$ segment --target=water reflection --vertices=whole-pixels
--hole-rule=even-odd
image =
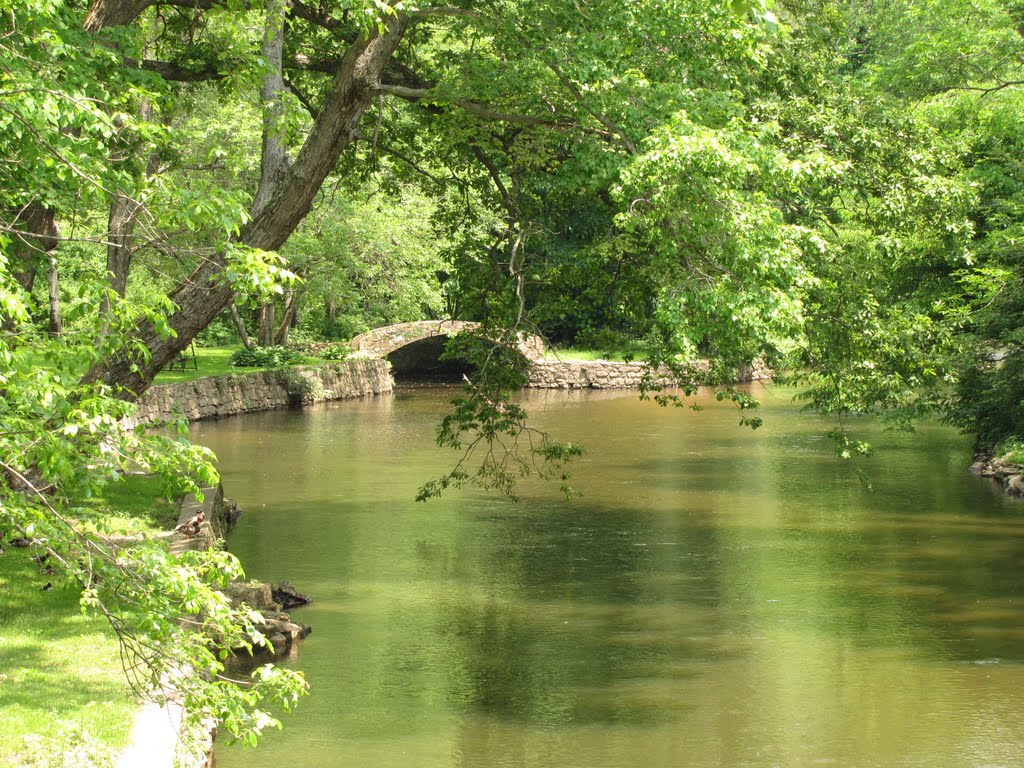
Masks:
[[[433,447],[433,430],[448,394],[424,391],[289,413],[260,414],[201,426],[196,435],[220,455],[226,485],[248,511],[230,543],[253,576],[289,579],[318,599],[301,617],[315,626],[298,659],[315,691],[280,735],[271,734],[256,753],[221,750],[219,765],[414,766],[454,767],[773,766],[1015,766],[1024,763],[1023,689],[1024,529],[1017,506],[965,472],[967,443],[951,431],[931,427],[912,437],[873,433],[881,455],[867,467],[877,490],[869,494],[820,437],[828,427],[779,398],[768,398],[765,428],[754,433],[737,427],[735,410],[710,401],[700,413],[667,412],[623,393],[537,393],[529,401],[538,424],[585,442],[588,452],[574,473],[584,496],[567,503],[554,490],[527,483],[521,505],[469,491],[423,506],[411,502],[418,484],[444,470],[448,457]]]

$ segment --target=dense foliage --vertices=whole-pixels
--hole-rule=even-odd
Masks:
[[[296,351],[282,347],[269,346],[238,350],[231,354],[228,363],[234,367],[279,367],[296,364],[303,361],[303,356]]]

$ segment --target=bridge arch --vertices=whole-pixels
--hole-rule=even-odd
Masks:
[[[467,369],[467,365],[458,361],[441,361],[440,357],[448,338],[464,332],[472,332],[480,329],[480,324],[468,321],[433,320],[396,324],[375,329],[355,337],[350,344],[353,351],[361,351],[373,357],[391,360],[393,375],[400,379],[420,376],[458,380]],[[537,336],[520,335],[518,350],[530,361],[542,358],[544,353],[544,342]]]

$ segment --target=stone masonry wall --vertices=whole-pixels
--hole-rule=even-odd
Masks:
[[[125,420],[125,427],[131,428],[140,423],[167,421],[182,417],[192,421],[282,408],[310,403],[390,393],[394,386],[387,361],[378,359],[359,359],[317,366],[288,368],[197,379],[192,381],[151,387],[140,400],[136,417]],[[644,363],[627,363],[603,361],[574,361],[538,360],[530,364],[528,387],[546,389],[637,389],[648,369]],[[770,372],[759,370],[741,372],[740,382],[770,378]],[[674,386],[674,380],[666,375],[656,376],[653,383],[663,386]]]
[[[182,416],[191,421],[287,407],[300,404],[373,395],[391,392],[394,384],[385,360],[361,359],[316,366],[288,368],[198,379],[191,381],[151,387],[140,399],[137,415],[126,423],[127,428],[143,422],[172,420]]]
[[[603,361],[573,361],[539,360],[531,363],[527,387],[549,389],[570,389],[585,388],[606,389],[619,388],[638,389],[649,369],[645,363],[630,363]],[[768,379],[772,374],[764,368],[750,368],[739,372],[737,383]],[[664,371],[653,378],[652,384],[670,387],[678,383]]]
[[[601,361],[564,361],[542,360],[532,362],[528,374],[528,387],[547,389],[567,389],[590,388],[602,389],[615,388],[638,388],[650,368],[644,363],[628,363]],[[669,387],[675,382],[666,376],[656,377],[653,383]]]

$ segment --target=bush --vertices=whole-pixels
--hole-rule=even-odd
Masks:
[[[1000,360],[993,360],[993,355],[985,355],[965,365],[960,377],[955,395],[946,418],[967,432],[973,432],[976,437],[976,450],[988,454],[995,454],[1003,442],[1009,438],[1024,434],[1024,352],[1010,349]]]
[[[351,349],[348,344],[336,343],[325,347],[317,351],[317,357],[327,360],[346,360],[351,353]]]
[[[228,361],[229,365],[235,367],[264,367],[268,368],[283,367],[302,363],[306,360],[299,352],[282,347],[257,347],[250,350],[244,349],[238,350],[231,355]]]
[[[276,374],[278,382],[287,392],[290,406],[296,407],[325,398],[325,391],[321,381],[299,370],[282,370]]]
[[[232,322],[228,313],[223,313],[195,337],[196,345],[202,347],[222,347],[237,344],[239,339],[238,332]]]
[[[1007,462],[1024,465],[1024,438],[1017,436],[1005,438],[995,451],[995,456]]]

